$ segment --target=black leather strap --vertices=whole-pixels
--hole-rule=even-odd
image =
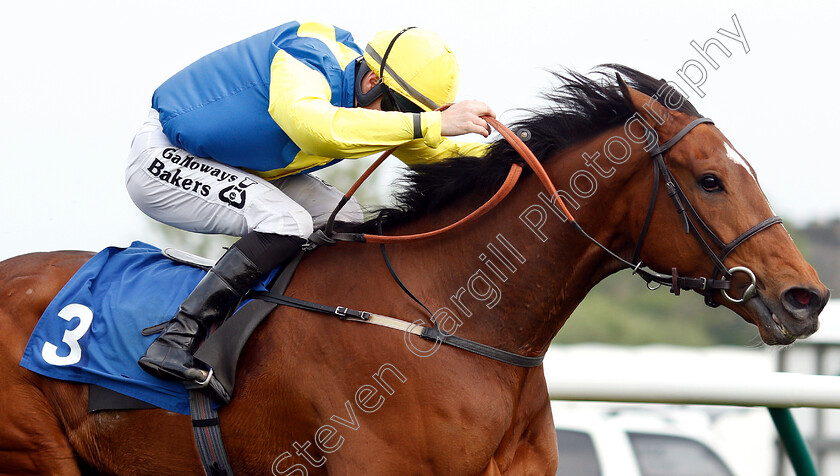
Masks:
[[[169,321],[161,323],[145,328],[141,330],[141,335],[148,336],[160,333],[169,325]]]
[[[409,290],[401,280],[397,274],[391,263],[384,243],[380,243],[380,249],[385,263],[392,277],[404,292],[408,296],[417,303],[427,312],[429,316],[433,316],[433,314],[427,306]],[[378,234],[383,235],[382,222],[382,215],[381,212],[377,222]]]
[[[366,320],[369,318],[369,312],[355,310],[340,306],[330,306],[298,299],[282,295],[278,295],[268,292],[257,292],[248,296],[251,297],[276,304],[337,316],[341,319],[349,317],[357,319]]]
[[[645,269],[637,269],[635,273],[648,283],[654,282],[672,287],[672,292],[679,294],[676,289],[688,290],[711,291],[727,290],[731,288],[731,281],[728,280],[714,279],[702,277],[695,278],[679,276],[674,270],[671,275],[666,275],[654,274]]]
[[[533,357],[523,356],[453,335],[443,333],[438,328],[421,326],[422,330],[420,336],[425,339],[435,341],[505,363],[522,367],[536,367],[542,363],[544,356]],[[271,303],[283,305],[320,313],[336,316],[343,320],[349,317],[357,319],[367,320],[371,314],[364,311],[360,311],[338,306],[329,306],[279,295],[275,295],[269,292],[254,293],[251,297]]]
[[[428,340],[439,342],[489,358],[502,362],[522,367],[530,368],[541,365],[545,356],[528,357],[506,351],[453,335],[441,332],[436,328],[423,328],[421,337]]]
[[[715,122],[710,118],[702,117],[692,121],[673,137],[660,146],[653,147],[649,152],[651,157],[662,154],[670,149],[695,127],[703,123],[709,123],[713,124]],[[655,140],[656,134],[648,135]]]
[[[344,233],[334,232],[328,235],[322,230],[316,230],[308,239],[309,243],[308,245],[311,250],[318,246],[331,246],[335,244],[339,241],[358,242],[365,242],[364,233]]]
[[[654,174],[652,190],[648,208],[644,222],[632,256],[631,263],[639,263],[642,249],[652,218],[658,196],[658,192],[660,185],[660,178],[659,165],[658,161],[653,161],[654,167]]]
[[[773,225],[782,223],[783,221],[779,216],[773,216],[754,226],[736,238],[730,243],[723,247],[720,258],[722,261],[738,246],[756,234]]]
[[[677,276],[677,284],[681,289],[688,290],[699,290],[703,291],[710,290],[729,290],[731,287],[731,281],[725,280],[710,279],[703,277],[699,278],[681,277]]]

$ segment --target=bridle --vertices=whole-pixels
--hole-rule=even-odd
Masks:
[[[716,235],[700,216],[673,175],[664,159],[664,154],[669,150],[698,125],[705,123],[714,124],[710,118],[698,118],[691,122],[669,140],[660,146],[657,143],[657,134],[646,127],[647,148],[654,167],[654,178],[650,201],[643,226],[632,257],[629,262],[602,246],[590,237],[590,239],[633,270],[647,282],[649,289],[655,289],[664,284],[671,286],[671,291],[678,296],[681,290],[697,290],[703,292],[706,304],[716,308],[719,304],[713,300],[715,291],[719,291],[727,301],[736,304],[743,303],[756,295],[756,277],[753,271],[740,265],[729,269],[723,262],[736,248],[758,233],[776,224],[782,223],[782,219],[777,216],[770,217],[747,230],[727,244]],[[715,267],[711,277],[692,278],[679,276],[677,268],[672,268],[672,275],[657,273],[641,267],[640,255],[648,232],[660,186],[662,180],[687,233],[691,233]],[[734,298],[726,292],[731,288],[733,274],[741,272],[747,275],[751,282],[740,298]],[[717,254],[705,237],[710,238],[713,245],[720,250]]]
[[[719,305],[714,299],[715,292],[719,291],[727,301],[736,304],[743,303],[757,295],[756,277],[753,271],[743,266],[728,268],[723,262],[736,248],[758,233],[783,221],[778,215],[768,218],[747,230],[727,244],[716,235],[700,216],[674,177],[664,159],[664,154],[668,151],[697,126],[705,123],[714,124],[710,118],[696,118],[662,145],[658,145],[657,134],[646,126],[646,145],[654,167],[654,180],[648,209],[632,258],[628,260],[620,256],[585,232],[565,205],[542,165],[519,136],[492,117],[484,117],[511,145],[532,169],[569,221],[579,233],[645,280],[649,289],[654,290],[663,285],[670,286],[672,294],[679,295],[681,290],[698,290],[704,294],[706,304],[713,308]],[[675,266],[670,275],[656,272],[645,267],[640,258],[641,251],[647,237],[659,191],[662,181],[683,223],[685,234],[691,233],[715,267],[711,276],[697,278],[680,276]],[[325,245],[334,244],[336,240],[375,243],[381,244],[383,249],[385,243],[413,241],[439,235],[478,218],[503,200],[514,186],[520,176],[521,166],[513,163],[503,186],[488,201],[472,213],[455,223],[437,230],[414,235],[390,236],[355,233],[333,233],[333,227],[337,214],[359,186],[394,149],[383,154],[359,179],[344,196],[332,214],[324,231],[317,231],[309,240],[315,245]],[[741,298],[734,298],[726,292],[732,288],[732,277],[739,272],[746,274],[751,281]],[[391,270],[395,279],[401,284],[395,272]],[[715,253],[713,246],[720,251]]]
[[[664,159],[664,154],[697,126],[704,123],[713,124],[712,119],[700,118],[693,121],[659,147],[656,132],[646,126],[646,145],[654,166],[654,181],[648,210],[631,261],[624,259],[586,233],[567,208],[541,163],[518,135],[492,117],[483,118],[499,132],[530,167],[566,217],[579,233],[644,279],[651,290],[668,284],[677,296],[681,289],[702,291],[707,305],[717,307],[713,294],[718,290],[730,303],[743,303],[757,295],[755,274],[748,268],[740,266],[727,269],[723,262],[737,247],[756,234],[782,221],[778,216],[773,216],[752,227],[728,243],[724,243],[703,221],[675,179]],[[675,267],[670,275],[658,273],[645,267],[639,257],[647,235],[662,181],[683,223],[685,232],[693,235],[714,265],[712,276],[696,278],[679,276]],[[381,235],[381,219],[378,223],[380,235],[357,233],[337,233],[333,231],[336,216],[365,179],[392,153],[392,149],[384,153],[367,169],[339,202],[323,230],[318,230],[310,236],[307,249],[343,241],[378,243],[390,273],[405,293],[419,304],[432,316],[431,311],[406,288],[391,265],[385,247],[386,243],[415,241],[440,235],[480,217],[502,201],[514,187],[521,175],[522,165],[513,163],[507,177],[497,192],[486,202],[468,215],[454,223],[436,230],[412,235],[392,236]],[[339,316],[343,320],[368,323],[404,331],[407,336],[411,334],[513,365],[524,367],[540,366],[545,355],[525,356],[510,352],[442,331],[433,318],[433,327],[426,327],[391,317],[339,307],[335,308],[286,297],[271,296],[271,302]],[[732,277],[737,272],[744,272],[751,281],[741,298],[733,298],[726,292],[732,288]],[[713,250],[712,245],[721,250],[717,253]],[[523,129],[523,136],[530,135]],[[711,246],[705,237],[711,238]]]

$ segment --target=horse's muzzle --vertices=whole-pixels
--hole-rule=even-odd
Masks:
[[[819,327],[818,316],[828,301],[829,293],[827,289],[822,292],[817,290],[799,287],[792,287],[781,293],[778,299],[768,298],[760,293],[758,299],[753,299],[747,302],[747,306],[758,315],[758,325],[761,338],[767,345],[785,345],[812,335]]]

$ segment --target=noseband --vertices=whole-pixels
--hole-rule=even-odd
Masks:
[[[715,291],[720,291],[726,300],[732,303],[743,303],[756,295],[756,276],[749,268],[739,266],[728,269],[723,262],[736,248],[758,233],[783,221],[779,216],[770,217],[747,230],[727,244],[718,237],[702,219],[674,177],[664,159],[664,154],[676,144],[695,127],[704,123],[714,124],[710,118],[700,118],[694,120],[661,146],[657,145],[657,133],[647,129],[647,147],[654,166],[654,179],[651,197],[647,213],[631,262],[621,259],[646,281],[650,289],[655,289],[664,284],[671,286],[673,294],[679,295],[681,289],[702,291],[705,296],[705,303],[713,308],[719,305],[713,300]],[[660,274],[647,269],[642,269],[642,263],[639,258],[651,221],[659,188],[662,181],[683,223],[685,234],[691,233],[715,266],[711,277],[692,278],[679,276],[676,268],[672,268],[672,275]],[[733,298],[727,292],[731,287],[733,274],[741,272],[747,275],[751,281],[741,298]],[[719,249],[717,254],[712,246]],[[711,246],[706,237],[711,240]]]

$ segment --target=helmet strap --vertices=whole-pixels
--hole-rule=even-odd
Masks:
[[[385,51],[380,62],[379,75],[379,82],[366,93],[362,92],[362,83],[364,78],[371,69],[367,64],[363,57],[359,59],[356,68],[355,93],[357,102],[360,107],[364,107],[370,105],[377,99],[388,91],[388,89],[384,82],[384,75],[386,68],[387,60],[397,39],[405,32],[416,27],[412,26],[401,30],[392,38]],[[393,99],[390,101],[395,103],[396,110],[403,110],[396,103]]]
[[[375,85],[366,93],[362,91],[362,83],[367,73],[371,71],[364,58],[360,58],[357,62],[356,68],[355,89],[355,97],[359,107],[364,107],[368,106],[385,93],[385,85],[380,78],[379,82]]]
[[[396,41],[401,35],[407,31],[416,27],[410,26],[412,27],[407,27],[398,32],[392,39],[389,44],[382,58],[380,65],[379,77],[381,82],[383,81],[385,68],[387,61],[389,55]]]

